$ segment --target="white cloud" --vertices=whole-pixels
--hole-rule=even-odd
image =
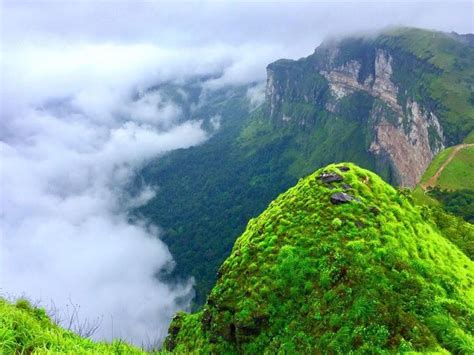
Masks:
[[[264,103],[265,97],[265,86],[266,86],[264,82],[260,83],[249,88],[248,87],[247,93],[247,97],[249,100],[251,109],[254,109]]]
[[[2,107],[2,132],[0,144],[1,174],[1,231],[0,250],[1,292],[13,296],[25,295],[35,300],[40,298],[46,305],[52,300],[63,311],[71,301],[81,306],[81,316],[89,319],[104,318],[96,337],[102,339],[121,337],[139,344],[162,340],[171,317],[177,310],[188,307],[193,293],[191,280],[177,284],[161,282],[153,275],[169,268],[173,261],[168,249],[159,239],[158,229],[144,223],[130,224],[127,217],[127,209],[145,202],[155,194],[148,186],[132,197],[125,193],[126,188],[137,172],[148,160],[172,150],[202,143],[208,137],[200,122],[179,120],[182,111],[176,104],[163,98],[158,91],[144,91],[153,79],[143,73],[147,70],[153,73],[153,68],[146,55],[143,63],[129,55],[125,60],[128,65],[106,65],[102,49],[79,45],[65,50],[19,47],[6,55],[2,69],[7,85],[1,97],[8,104]],[[129,49],[106,46],[112,52],[123,54],[138,48],[132,45]],[[176,71],[167,73],[168,79],[197,74]],[[163,53],[158,49],[145,47],[145,53]],[[27,51],[31,59],[15,61]],[[154,67],[164,64],[158,54]],[[132,100],[134,91],[142,94],[137,100]],[[74,56],[84,56],[83,60]]]
[[[210,118],[210,123],[214,131],[216,131],[220,129],[221,125],[221,119],[222,119],[221,115],[215,115]]]

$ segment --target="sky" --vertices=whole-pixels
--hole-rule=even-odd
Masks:
[[[160,93],[146,91],[152,86],[165,81],[184,82],[191,77],[211,74],[219,76],[205,83],[207,90],[265,80],[267,64],[282,57],[295,58],[309,55],[324,38],[355,33],[374,33],[390,26],[405,25],[462,33],[473,32],[473,2],[384,1],[372,2],[341,1],[323,2],[254,2],[62,1],[1,1],[0,163],[0,295],[11,298],[25,296],[44,305],[53,304],[65,315],[72,305],[79,305],[83,319],[100,319],[102,325],[94,336],[98,339],[121,337],[138,344],[161,343],[171,317],[179,309],[188,309],[193,293],[193,278],[172,283],[157,280],[155,275],[173,267],[173,259],[160,237],[162,230],[148,221],[129,222],[126,211],[147,202],[157,192],[147,185],[135,195],[128,195],[125,188],[147,162],[172,150],[202,144],[210,137],[199,120],[187,122],[180,107]],[[249,90],[249,98],[260,98],[263,84]]]

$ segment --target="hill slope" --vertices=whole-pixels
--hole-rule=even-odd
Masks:
[[[257,218],[250,221],[245,232],[237,240],[230,256],[220,268],[218,279],[202,312],[190,315],[180,313],[173,320],[165,346],[170,350],[185,352],[196,350],[218,353],[263,352],[311,352],[315,349],[322,353],[377,352],[385,350],[398,351],[448,351],[458,353],[473,353],[474,346],[474,263],[444,237],[406,197],[381,180],[377,175],[351,164],[333,164],[299,181],[297,185],[281,195]]]
[[[455,190],[464,189],[474,189],[474,144],[460,144],[460,145],[448,148],[439,154],[432,162],[421,179],[420,184],[423,189],[425,189],[437,187],[441,189]]]
[[[297,60],[280,60],[269,65],[265,104],[248,115],[245,91],[227,100],[217,100],[208,111],[221,116],[221,127],[210,140],[201,146],[175,152],[150,164],[140,175],[147,184],[158,187],[157,196],[137,212],[164,228],[164,238],[177,263],[176,273],[183,277],[193,276],[196,280],[196,304],[201,306],[215,281],[217,268],[229,253],[235,240],[243,231],[248,220],[262,212],[266,205],[302,177],[325,165],[337,161],[351,161],[378,174],[394,185],[415,186],[433,157],[446,146],[468,140],[474,124],[474,99],[471,94],[474,90],[474,48],[463,36],[406,28],[387,32],[373,37],[352,37],[325,42],[310,56]]]
[[[462,217],[470,223],[474,223],[474,144],[461,144],[444,150],[435,157],[423,176],[419,185],[415,191],[415,195],[418,201],[425,202],[429,204],[438,203],[449,212]]]
[[[65,330],[52,322],[43,309],[32,307],[27,301],[21,300],[14,305],[0,298],[0,353],[3,354],[143,354],[144,352],[137,348],[120,341],[115,341],[109,344],[96,342],[82,337],[70,331]]]

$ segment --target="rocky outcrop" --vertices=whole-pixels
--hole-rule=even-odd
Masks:
[[[363,91],[385,102],[391,109],[402,115],[402,110],[397,100],[398,89],[396,85],[392,82],[391,77],[393,72],[392,65],[392,57],[385,50],[377,49],[374,63],[374,73],[368,75],[362,82],[360,72],[362,65],[359,61],[351,60],[341,66],[335,68],[330,70],[322,70],[321,73],[328,81],[334,99],[338,100],[357,91]]]
[[[336,205],[341,204],[347,203],[355,199],[354,198],[354,197],[348,194],[343,192],[338,192],[340,193],[334,193],[330,198],[331,203]]]

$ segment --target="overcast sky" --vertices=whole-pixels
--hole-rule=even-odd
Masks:
[[[460,33],[473,32],[473,2],[417,2],[413,1],[343,2],[224,2],[80,1],[4,1],[1,6],[0,161],[1,192],[0,201],[0,294],[15,297],[23,295],[46,302],[53,300],[60,309],[73,302],[80,305],[85,318],[103,317],[103,323],[97,337],[103,339],[120,336],[139,344],[162,339],[172,314],[178,309],[187,307],[192,296],[192,278],[177,284],[158,282],[153,276],[157,271],[169,268],[173,261],[168,249],[159,239],[159,228],[144,221],[131,225],[126,216],[128,208],[144,203],[156,194],[154,188],[145,186],[137,196],[124,195],[125,187],[148,160],[172,150],[203,143],[210,136],[197,121],[183,121],[181,108],[157,92],[149,93],[146,89],[157,83],[168,80],[181,81],[193,76],[220,73],[221,77],[205,84],[208,90],[225,85],[264,81],[266,64],[282,57],[296,58],[310,54],[324,37],[373,31],[396,25],[407,25]],[[249,90],[249,97],[261,97],[261,85]]]
[[[199,1],[176,1],[166,2],[160,1],[98,0],[40,1],[3,0],[3,39],[8,42],[47,38],[60,40],[131,43],[144,42],[169,46],[200,45],[219,42],[236,45],[243,43],[282,43],[291,47],[302,44],[314,46],[325,36],[329,35],[379,29],[389,25],[406,25],[464,33],[473,31],[473,1],[431,1],[321,1],[277,2],[261,1],[257,2]]]

